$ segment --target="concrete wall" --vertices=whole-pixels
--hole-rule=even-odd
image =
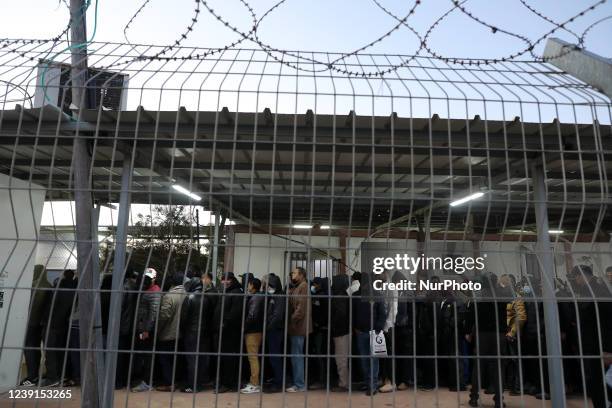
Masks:
[[[286,267],[286,252],[297,251],[305,251],[307,246],[293,241],[299,241],[322,250],[330,249],[335,257],[339,257],[340,253],[338,250],[338,237],[302,236],[285,236],[285,238],[264,234],[257,234],[237,233],[235,237],[234,264],[234,273],[241,274],[247,272],[253,273],[256,277],[260,277],[270,272],[273,272],[282,277]]]
[[[264,234],[254,234],[238,233],[236,237],[236,246],[234,254],[235,273],[253,272],[257,277],[269,272],[273,272],[282,275],[286,267],[285,251],[301,251],[306,250],[305,246],[288,240]],[[510,242],[484,241],[480,247],[480,255],[485,257],[486,271],[500,275],[507,273],[520,277],[525,267],[523,254],[534,250],[536,244],[532,242]],[[596,275],[605,276],[605,268],[612,265],[612,243],[577,243],[569,247],[569,256],[566,256],[566,248],[563,243],[559,243],[554,246],[555,254],[555,261],[557,276],[565,279],[569,260],[573,266],[579,263],[587,263],[592,265]],[[312,237],[295,235],[289,238],[297,241],[302,240],[317,248],[332,251],[335,257],[340,257],[337,237]],[[365,238],[347,238],[347,265],[353,270],[360,270],[361,266],[359,248]],[[405,240],[378,238],[371,238],[369,242],[403,242],[408,253],[412,252],[416,253],[417,244],[416,240]],[[457,242],[455,246],[455,253],[473,257],[472,242]],[[431,245],[431,252],[441,256],[443,249],[443,241],[433,241]]]
[[[4,219],[0,231],[0,290],[2,297],[0,308],[0,392],[15,386],[17,381],[22,353],[19,349],[23,346],[28,315],[38,235],[45,195],[45,188],[0,174],[0,213]]]

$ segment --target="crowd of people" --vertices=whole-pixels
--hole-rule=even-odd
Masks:
[[[483,285],[480,292],[434,290],[424,293],[393,291],[373,294],[369,291],[375,278],[397,283],[406,278],[400,271],[378,275],[356,272],[311,280],[305,268],[295,267],[286,286],[278,275],[270,273],[258,279],[249,273],[238,276],[231,272],[223,273],[218,286],[210,273],[159,275],[153,268],[127,273],[121,295],[116,388],[128,387],[135,393],[149,390],[195,392],[210,389],[217,393],[302,392],[308,389],[328,389],[334,392],[365,391],[369,396],[381,392],[442,389],[465,391],[470,385],[469,406],[477,406],[481,393],[493,395],[496,406],[503,407],[502,396],[506,390],[510,395],[532,395],[540,399],[550,399],[548,371],[545,301],[542,295],[542,283],[529,275],[517,282],[513,275],[482,274],[475,278]],[[604,379],[612,347],[612,298],[610,292],[612,273],[608,272],[607,281],[593,275],[592,267],[580,264],[569,273],[567,282],[555,281],[556,301],[547,305],[558,309],[566,393],[587,393],[596,408],[605,408],[612,394]],[[28,374],[22,386],[52,386],[80,383],[77,275],[69,269],[48,288],[34,292],[24,351]],[[107,275],[101,281],[102,338],[106,342],[112,277]],[[372,333],[384,335],[387,353],[381,357],[372,353]],[[43,371],[41,364],[41,344],[45,355]]]

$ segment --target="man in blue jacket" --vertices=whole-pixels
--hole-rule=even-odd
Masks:
[[[379,364],[378,359],[371,354],[370,345],[370,331],[373,330],[377,333],[382,332],[386,319],[386,312],[383,300],[379,295],[373,293],[371,275],[365,272],[361,276],[361,284],[359,290],[353,294],[353,308],[352,313],[353,319],[353,328],[356,338],[358,355],[365,356],[360,358],[360,363],[364,380],[364,384],[363,388],[366,392],[366,395],[373,395],[377,393]]]

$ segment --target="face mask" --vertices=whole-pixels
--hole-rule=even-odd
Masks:
[[[316,288],[315,286],[311,286],[310,289],[311,293],[314,294],[316,293]]]
[[[275,292],[275,289],[271,287],[267,289],[267,293],[272,294],[276,293]]]
[[[352,295],[354,293],[359,290],[360,285],[359,281],[354,281],[351,285],[346,291],[348,295]]]
[[[531,287],[527,286],[526,286],[524,287],[523,288],[523,294],[526,295],[530,295],[532,291],[531,292]]]

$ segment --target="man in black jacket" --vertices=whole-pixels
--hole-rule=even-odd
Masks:
[[[65,366],[64,362],[65,353],[67,346],[67,337],[70,324],[70,317],[74,306],[77,283],[78,283],[73,270],[65,270],[61,278],[53,282],[56,289],[49,298],[49,302],[47,312],[48,313],[44,319],[47,325],[47,337],[45,342],[47,347],[56,349],[46,351],[46,380],[42,386],[56,386],[61,384],[62,380],[61,376]]]
[[[415,373],[414,361],[415,339],[414,332],[415,312],[415,299],[412,291],[401,291],[398,295],[398,309],[395,324],[395,352],[398,358],[396,358],[396,382],[398,390],[405,390],[414,383]],[[393,282],[398,283],[405,279],[404,275],[400,271],[396,271],[392,278]]]
[[[377,295],[372,293],[371,282],[372,282],[370,274],[364,272],[361,276],[360,289],[353,294],[353,304],[352,314],[353,327],[357,343],[358,354],[362,356],[360,360],[364,382],[364,388],[367,395],[373,395],[377,393],[378,389],[378,379],[379,363],[377,357],[372,356],[370,346],[370,331],[374,331],[378,334],[382,332],[384,328],[386,317],[386,312],[383,300]]]
[[[131,269],[127,269],[126,275],[123,286],[120,321],[120,327],[118,347],[119,352],[117,356],[117,373],[115,386],[116,390],[127,386],[127,379],[129,359],[130,352],[132,348],[132,334],[134,325],[136,309],[137,287],[138,274]]]
[[[338,383],[337,387],[332,388],[332,391],[339,392],[348,391],[349,382],[348,357],[350,354],[350,303],[347,291],[349,287],[349,279],[348,275],[342,274],[333,277],[332,282],[331,319],[330,329],[334,344],[334,351],[338,377]]]
[[[180,328],[184,351],[188,353],[193,353],[185,355],[187,376],[185,388],[182,390],[187,393],[198,392],[202,388],[201,383],[204,376],[208,369],[208,356],[203,356],[199,354],[205,351],[201,348],[202,340],[204,334],[202,322],[202,317],[206,312],[204,308],[203,297],[202,293],[203,287],[200,278],[195,277],[187,281],[183,286],[187,295],[183,301],[181,312],[181,321]]]
[[[476,357],[473,371],[469,405],[475,407],[479,406],[479,392],[482,387],[481,371],[486,372],[494,391],[495,408],[503,408],[502,396],[503,388],[501,375],[503,371],[500,355],[502,350],[502,344],[505,339],[506,319],[505,303],[497,301],[495,293],[488,276],[483,276],[480,297],[475,299],[473,313],[468,320],[469,333],[468,337],[476,343],[475,351]]]
[[[575,282],[579,296],[578,307],[578,328],[582,343],[582,353],[584,362],[586,390],[593,403],[593,408],[607,408],[612,395],[608,387],[606,399],[606,384],[604,380],[604,371],[603,360],[600,356],[604,353],[612,353],[611,325],[609,320],[612,313],[610,293],[605,285],[593,276],[593,269],[587,265],[577,265],[572,271],[575,276]]]
[[[260,376],[259,353],[262,341],[263,329],[264,295],[260,292],[261,286],[261,280],[253,277],[247,284],[249,294],[244,329],[246,350],[248,354],[248,359],[250,371],[249,383],[245,387],[241,389],[241,392],[246,394],[260,392]]]
[[[238,370],[236,369],[239,363],[237,355],[241,352],[241,336],[242,318],[244,295],[240,284],[235,277],[233,272],[225,272],[221,282],[223,286],[221,295],[215,307],[214,320],[214,328],[218,334],[216,345],[216,351],[221,353],[218,363],[218,367],[219,377],[215,389],[215,393],[224,393],[230,391],[237,391],[239,384]]]
[[[283,390],[283,382],[284,378],[283,365],[283,359],[280,355],[285,354],[283,349],[285,334],[285,316],[286,298],[283,292],[281,280],[277,275],[270,273],[262,287],[265,294],[266,324],[266,344],[270,355],[269,360],[273,376],[272,384],[263,391],[267,393],[279,392]]]
[[[312,281],[310,289],[312,297],[312,309],[313,331],[310,335],[310,340],[311,354],[314,356],[327,354],[329,341],[328,332],[328,325],[330,312],[329,307],[329,286],[327,278],[315,277]],[[315,369],[310,371],[310,376],[312,379],[308,388],[312,390],[320,389],[327,386],[328,380],[327,359],[324,357],[310,357],[311,367]]]

